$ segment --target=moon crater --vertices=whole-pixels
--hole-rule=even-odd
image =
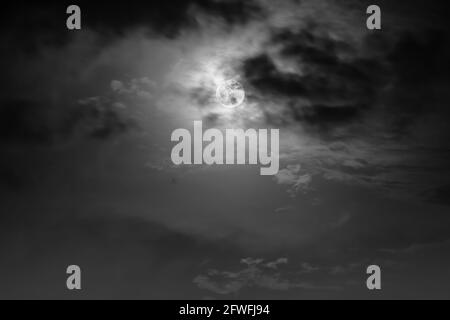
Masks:
[[[227,108],[235,108],[239,106],[244,102],[245,98],[245,91],[242,85],[238,81],[234,80],[229,80],[220,84],[217,89],[216,94],[217,99],[221,105]]]

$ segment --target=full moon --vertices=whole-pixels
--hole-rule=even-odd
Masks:
[[[243,87],[238,81],[234,80],[227,80],[220,84],[217,89],[216,94],[218,100],[224,107],[229,108],[235,108],[239,106],[244,102],[245,98],[245,92]]]

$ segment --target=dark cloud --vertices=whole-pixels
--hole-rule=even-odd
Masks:
[[[129,28],[137,26],[146,26],[150,27],[157,32],[170,37],[176,36],[182,28],[197,27],[196,15],[203,13],[225,20],[228,24],[242,24],[247,22],[253,17],[257,16],[262,13],[262,9],[254,1],[228,0],[176,0],[174,1],[148,1],[114,2],[107,1],[83,2],[79,5],[86,11],[86,25],[109,30],[122,31]]]
[[[262,15],[262,9],[252,0],[243,1],[239,0],[198,0],[150,1],[134,0],[123,2],[101,1],[76,1],[82,12],[82,28],[96,30],[107,36],[115,36],[136,27],[146,27],[159,35],[172,38],[178,36],[181,30],[187,28],[194,28],[198,26],[197,18],[199,14],[205,14],[223,20],[230,25],[247,23],[250,19]],[[74,3],[67,1],[53,1],[35,2],[20,0],[5,5],[0,16],[2,30],[0,31],[8,41],[3,43],[2,46],[24,49],[28,52],[33,53],[42,45],[60,45],[67,44],[76,33],[68,30],[66,26],[66,8]],[[20,15],[11,13],[13,12],[20,12]]]
[[[420,117],[428,114],[435,113],[445,116],[450,116],[447,106],[449,99],[446,90],[441,91],[443,87],[448,87],[449,83],[450,64],[447,58],[450,46],[448,33],[441,30],[429,30],[422,34],[404,33],[386,57],[394,73],[393,85],[388,106],[390,112],[395,115],[393,119],[396,130],[403,132]]]
[[[333,128],[341,128],[370,118],[372,122],[376,119],[385,126],[388,133],[406,135],[411,134],[411,126],[421,123],[424,116],[430,115],[449,116],[447,105],[450,98],[444,88],[448,87],[450,66],[446,57],[449,52],[448,34],[444,29],[428,30],[413,30],[387,34],[370,34],[363,36],[361,43],[335,38],[325,29],[313,23],[310,27],[300,31],[286,30],[274,30],[269,44],[271,48],[278,48],[275,54],[263,52],[242,62],[242,72],[247,82],[254,90],[253,94],[255,99],[275,99],[283,108],[280,113],[274,114],[267,110],[267,121],[279,124],[299,123],[322,129],[324,133]],[[445,136],[445,131],[436,134]]]
[[[320,35],[313,31],[305,30],[298,32],[284,30],[273,35],[272,45],[281,47],[278,58],[272,58],[267,54],[262,54],[244,61],[242,69],[247,80],[257,91],[260,96],[271,96],[287,101],[288,111],[286,115],[290,115],[293,120],[311,124],[317,124],[321,125],[351,121],[357,118],[363,110],[367,109],[376,101],[377,95],[388,82],[389,74],[384,63],[378,59],[359,56],[349,43],[334,39],[326,35]],[[289,72],[281,70],[273,59],[280,59],[279,63],[294,63],[297,68],[297,72]]]
[[[192,0],[194,6],[203,12],[216,18],[223,19],[228,25],[242,25],[247,23],[253,19],[261,19],[264,15],[264,9],[254,0],[247,1],[239,0]]]
[[[0,140],[4,143],[36,144],[38,145],[55,143],[68,140],[77,136],[104,139],[108,138],[116,134],[124,133],[133,126],[133,122],[117,112],[112,104],[99,98],[92,98],[81,102],[71,107],[65,107],[59,110],[54,106],[48,105],[42,102],[27,100],[12,100],[0,102]]]
[[[66,117],[62,127],[66,136],[70,136],[73,133],[80,132],[94,138],[106,139],[114,135],[123,133],[127,131],[131,128],[135,127],[134,121],[119,112],[113,103],[104,98],[95,97],[79,102],[79,104],[71,110],[68,117]]]

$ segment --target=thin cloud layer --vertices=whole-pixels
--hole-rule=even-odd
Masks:
[[[278,269],[279,265],[284,265],[288,263],[287,258],[280,258],[275,261],[264,263],[264,259],[243,259],[242,263],[248,266],[238,272],[233,272],[214,270],[209,270],[207,274],[198,276],[194,279],[194,283],[200,288],[219,295],[237,295],[243,290],[255,287],[267,290],[282,291],[286,291],[295,289],[300,290],[338,290],[341,288],[334,286],[323,286],[297,280],[288,280]]]

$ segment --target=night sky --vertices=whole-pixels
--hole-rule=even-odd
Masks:
[[[450,49],[448,20],[443,1],[271,0],[104,1],[44,2],[19,0],[2,6],[0,17],[0,239],[0,299],[417,299],[450,299]],[[275,176],[260,176],[259,166],[173,166],[171,134],[177,128],[192,130],[194,120],[209,128],[280,129],[280,172]],[[246,103],[229,111],[216,101],[215,91],[220,80],[237,79],[246,89]],[[66,27],[66,7],[72,3],[82,7],[82,30],[70,32]],[[75,292],[66,290],[66,268],[70,265],[81,266],[83,290]],[[368,291],[366,268],[374,263],[382,268],[382,291]],[[366,9],[372,3],[382,7],[382,30],[368,30]]]

